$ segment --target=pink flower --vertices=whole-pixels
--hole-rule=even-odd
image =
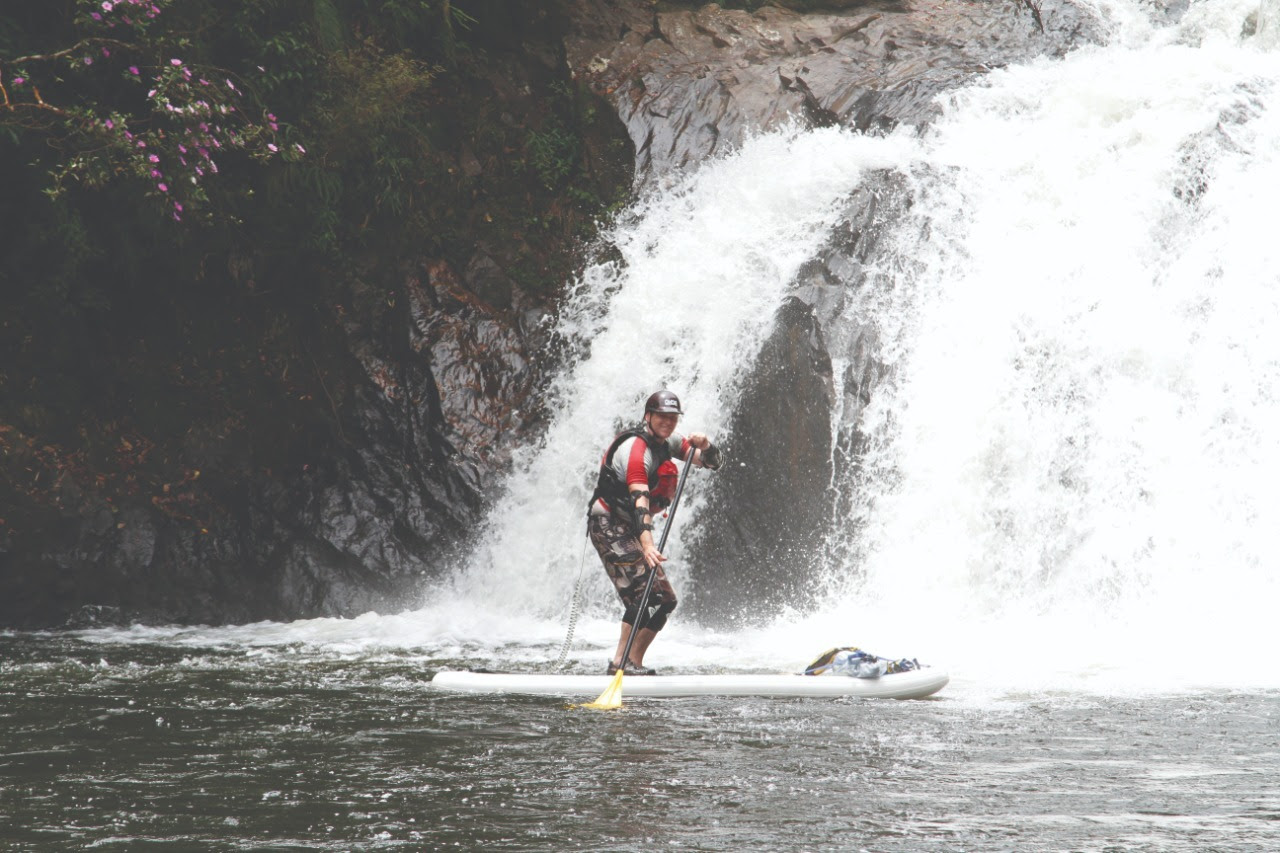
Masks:
[[[98,12],[91,12],[91,18],[96,21],[102,21],[102,15]]]
[[[158,163],[160,159],[158,155],[152,154],[148,157],[150,162],[154,163]]]
[[[114,129],[114,123],[112,119],[109,118],[104,121],[104,126],[109,130]]]
[[[25,78],[21,77],[16,77],[12,81],[15,86],[20,86],[25,82]]]
[[[93,60],[92,59],[92,58],[85,56],[87,57],[84,57],[83,61],[85,65],[92,65]]]
[[[133,76],[138,76],[140,72],[137,66],[130,66],[128,70]]]
[[[179,67],[182,65],[182,61],[176,58],[172,58],[170,61],[171,65],[175,67]]]
[[[168,188],[166,184],[162,182],[157,184],[157,188],[162,192],[168,193]]]
[[[158,178],[162,177],[162,173],[156,169],[152,169],[150,172],[150,176],[154,178]]]
[[[187,153],[187,149],[184,145],[180,144],[178,144],[177,148],[179,152],[184,154]]]
[[[274,144],[269,143],[266,147],[270,151],[275,154],[278,150],[278,147]]]
[[[295,147],[299,153],[305,154],[306,152],[303,146],[300,144],[295,143]]]
[[[110,51],[105,47],[103,47],[101,51],[103,57],[110,57]]]
[[[109,12],[113,9],[113,4],[112,0],[104,0],[101,5],[101,7],[105,12]]]
[[[175,210],[179,212],[183,211],[183,205],[179,202],[175,201],[173,205]]]

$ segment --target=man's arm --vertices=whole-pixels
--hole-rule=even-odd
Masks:
[[[666,556],[661,553],[656,546],[653,539],[653,522],[650,510],[650,496],[646,484],[631,484],[629,488],[641,526],[638,538],[646,564],[651,569],[656,567],[666,560]]]

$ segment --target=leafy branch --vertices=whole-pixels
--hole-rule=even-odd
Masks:
[[[249,94],[233,80],[234,74],[178,57],[191,44],[166,28],[163,13],[175,0],[77,0],[76,27],[91,32],[64,49],[7,58],[0,55],[0,124],[46,134],[64,156],[50,167],[49,196],[58,197],[72,181],[95,188],[114,180],[135,180],[177,222],[190,211],[202,210],[211,218],[205,182],[220,171],[218,161],[233,151],[263,162],[277,158],[295,160],[306,154],[302,144],[282,145],[280,120],[272,113],[251,107]]]

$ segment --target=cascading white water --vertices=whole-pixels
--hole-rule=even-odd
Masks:
[[[856,488],[861,524],[852,551],[863,600],[836,603],[820,622],[858,618],[858,633],[989,657],[994,667],[1025,671],[1117,665],[1123,670],[1159,668],[1158,679],[1280,681],[1268,659],[1279,646],[1270,627],[1279,598],[1280,529],[1270,517],[1280,502],[1280,241],[1280,115],[1274,107],[1280,62],[1266,39],[1240,39],[1242,23],[1257,5],[1195,4],[1177,29],[1127,29],[1119,46],[1083,49],[1064,59],[1000,71],[948,100],[944,117],[928,131],[910,179],[917,206],[898,232],[895,251],[912,257],[913,272],[854,308],[884,331],[891,372],[864,415],[871,445]]]
[[[1280,124],[1276,2],[1193,2],[1177,24],[1153,23],[1151,6],[1118,2],[1097,11],[1116,27],[1111,44],[992,73],[947,98],[941,117],[927,131],[872,138],[837,130],[775,132],[650,193],[612,230],[618,260],[589,267],[577,283],[555,330],[571,355],[549,391],[554,417],[544,441],[523,451],[475,551],[419,613],[250,628],[253,642],[418,645],[436,654],[542,661],[560,637],[584,548],[583,515],[599,453],[652,389],[679,391],[688,411],[681,428],[718,433],[796,271],[832,237],[846,199],[869,169],[898,169],[914,199],[907,219],[895,225],[870,280],[851,301],[844,320],[877,327],[888,372],[862,419],[869,446],[858,480],[842,483],[856,510],[830,534],[832,597],[813,612],[789,613],[767,628],[717,635],[676,616],[653,651],[663,666],[714,664],[793,669],[830,645],[851,644],[948,666],[962,681],[1097,687],[1147,674],[1158,687],[1211,682],[1277,685],[1280,672],[1269,663],[1280,529],[1270,517],[1280,503],[1280,245]],[[578,660],[598,663],[615,639],[617,610],[593,553],[586,554],[590,617],[579,628]],[[676,586],[689,582],[680,565],[680,530],[699,523],[696,478],[671,546]]]

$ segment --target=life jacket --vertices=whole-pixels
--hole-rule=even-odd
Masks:
[[[644,441],[658,464],[648,475],[648,485],[651,501],[662,480],[663,465],[670,465],[671,470],[675,469],[667,443],[650,434],[644,427],[636,427],[618,434],[605,453],[600,467],[597,484],[587,507],[588,516],[597,500],[603,499],[613,514],[626,516],[630,511],[631,503],[628,487],[624,480],[618,477],[612,466],[614,455],[619,446],[629,438],[638,438]],[[670,490],[674,497],[674,484]]]

